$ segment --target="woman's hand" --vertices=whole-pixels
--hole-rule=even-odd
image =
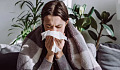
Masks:
[[[62,57],[63,53],[62,51],[65,43],[64,39],[60,39],[60,40],[55,38],[55,42],[58,48],[62,50],[56,53],[55,54],[56,58],[58,59]],[[65,35],[65,34],[64,33],[64,35]]]
[[[63,52],[62,51],[65,43],[64,39],[60,39],[60,40],[55,38],[54,40],[58,48],[62,50],[60,51],[56,53],[55,53],[52,51],[51,50],[54,43],[53,41],[53,37],[51,36],[47,36],[45,42],[45,46],[48,52],[46,56],[46,59],[51,62],[53,61],[53,59],[54,55],[55,55],[57,59],[61,58],[63,54]],[[65,35],[65,34],[64,33],[64,35]]]
[[[51,51],[52,47],[54,43],[53,41],[53,37],[51,36],[47,36],[45,42],[45,46],[47,50],[47,52],[46,59],[50,62],[52,62],[53,61],[54,53],[55,52]]]

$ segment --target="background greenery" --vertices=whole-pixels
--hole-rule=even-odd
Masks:
[[[10,31],[14,29],[19,28],[21,29],[21,32],[13,42],[12,44],[14,44],[16,41],[21,39],[24,40],[27,35],[33,30],[38,26],[36,25],[40,25],[41,21],[41,9],[44,3],[44,2],[41,1],[43,0],[34,0],[36,1],[35,6],[31,1],[25,0],[21,0],[17,2],[16,1],[15,6],[19,4],[21,9],[22,9],[22,8],[24,5],[28,7],[28,10],[27,11],[23,11],[18,17],[12,19],[12,21],[15,21],[16,23],[10,26],[12,27],[7,31]],[[12,34],[12,33],[11,31],[8,35],[8,36]],[[15,20],[16,19],[18,20]]]
[[[105,36],[110,38],[110,39],[114,40],[118,39],[114,36],[114,29],[112,24],[108,24],[108,22],[110,22],[113,17],[116,13],[115,13],[110,16],[110,13],[105,11],[104,10],[101,14],[95,9],[93,8],[95,7],[92,7],[88,14],[86,14],[84,13],[86,6],[85,4],[82,6],[74,4],[73,7],[74,8],[68,8],[74,13],[70,14],[69,13],[70,18],[72,18],[75,22],[74,21],[74,26],[81,32],[87,30],[89,35],[90,35],[90,36],[95,42],[96,48],[98,49],[99,42],[101,37]],[[95,19],[94,18],[93,16],[92,18],[93,11],[95,13],[97,17],[97,18],[101,21],[97,23]],[[102,31],[105,29],[108,33],[108,35],[103,34]],[[83,12],[81,15],[81,7],[85,8],[83,10],[82,8]],[[98,31],[98,25],[100,25],[100,31]],[[90,25],[92,29],[93,28],[92,30],[89,29]],[[109,42],[105,42],[107,43],[111,43],[111,41],[107,41]],[[96,32],[94,32],[95,29]]]
[[[88,13],[84,13],[84,12],[86,9],[86,4],[82,5],[82,6],[75,4],[74,3],[73,8],[69,8],[67,9],[73,12],[70,15],[69,13],[70,19],[71,17],[74,21],[74,24],[73,25],[81,32],[85,31],[86,29],[88,32],[88,33],[95,42],[96,46],[96,48],[98,48],[99,42],[101,37],[105,36],[111,38],[112,40],[116,40],[116,37],[114,35],[114,29],[112,25],[113,24],[108,24],[108,21],[109,23],[115,14],[114,12],[114,14],[110,16],[110,13],[105,11],[104,11],[100,14],[96,9],[95,10],[93,6]],[[14,17],[12,21],[16,21],[16,23],[10,26],[12,26],[11,30],[10,28],[9,31],[14,30],[12,29],[18,28],[22,29],[21,33],[20,33],[12,44],[14,44],[17,40],[21,39],[24,40],[24,39],[27,35],[28,34],[37,27],[37,25],[41,23],[41,19],[40,21],[41,16],[40,12],[42,7],[44,3],[45,2],[43,2],[40,0],[36,0],[36,4],[34,6],[33,3],[30,1],[23,0],[22,2],[21,0],[17,2],[16,1],[15,5],[20,4],[21,10],[24,5],[26,5],[29,9],[26,14],[24,10],[17,18],[17,20],[13,20],[15,19]],[[96,21],[92,15],[94,13],[95,13],[97,17],[100,21],[101,22],[96,22]],[[107,30],[108,34],[109,35],[106,35],[102,34],[103,29]],[[90,27],[94,29],[97,32],[93,32],[95,31],[89,29]],[[102,26],[100,27],[100,31],[98,31],[98,25]],[[13,33],[9,33],[8,35],[12,34]]]

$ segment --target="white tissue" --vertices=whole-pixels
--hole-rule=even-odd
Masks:
[[[42,38],[43,41],[46,37],[47,36],[52,36],[54,38],[67,40],[67,37],[62,34],[61,32],[53,31],[47,30],[49,31],[46,31],[42,33],[41,32]],[[52,51],[55,53],[59,52],[60,51],[62,50],[58,48],[53,38],[54,45],[53,43],[53,46],[51,50]]]

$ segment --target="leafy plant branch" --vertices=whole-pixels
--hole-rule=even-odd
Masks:
[[[25,0],[21,0],[17,2],[16,1],[15,6],[18,4],[19,4],[21,9],[22,9],[24,5],[28,7],[28,10],[26,11],[21,12],[20,15],[19,14],[17,18],[14,18],[11,20],[16,22],[16,23],[12,25],[11,24],[11,29],[8,30],[10,31],[14,29],[18,28],[22,29],[21,32],[13,42],[12,44],[14,44],[17,40],[21,39],[24,40],[27,35],[33,30],[37,27],[37,24],[38,26],[41,22],[41,10],[40,12],[42,5],[43,7],[44,2],[41,1],[43,0],[36,0],[36,4],[34,6],[33,3],[31,1]],[[8,36],[12,34],[12,32],[8,34]],[[15,20],[16,19],[18,20]]]
[[[74,21],[74,26],[81,32],[88,29],[90,26],[95,29],[97,29],[97,25],[96,22],[92,16],[93,10],[94,12],[94,7],[91,8],[88,14],[84,14],[84,12],[86,8],[86,4],[82,5],[82,6],[74,4],[73,8],[69,8],[72,12],[72,14],[69,14],[70,18],[72,18],[75,22]]]
[[[112,40],[116,40],[117,39],[114,35],[114,30],[112,24],[108,24],[108,22],[110,22],[113,17],[116,13],[114,13],[114,14],[110,16],[110,13],[105,11],[102,12],[100,16],[100,14],[95,8],[94,11],[97,17],[101,22],[99,23],[101,27],[99,32],[97,32],[97,34],[94,32],[90,30],[88,30],[88,32],[92,39],[95,40],[96,44],[96,48],[98,49],[99,42],[101,37],[105,36],[111,38]],[[103,35],[102,32],[104,28],[108,33],[108,35]],[[96,31],[97,31],[97,30],[96,29]]]

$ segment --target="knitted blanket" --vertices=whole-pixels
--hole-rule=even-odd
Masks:
[[[96,61],[92,54],[89,50],[85,41],[81,33],[74,27],[72,23],[69,22],[66,27],[65,30],[65,34],[68,39],[67,39],[65,47],[66,45],[67,47],[67,51],[66,51],[68,56],[67,59],[73,70],[81,70],[83,68],[85,70],[102,70],[98,63]],[[21,51],[18,58],[17,67],[18,70],[34,70],[34,68],[36,65],[38,69],[40,65],[45,56],[45,54],[43,50],[45,48],[44,43],[45,45],[44,41],[42,41],[41,33],[44,32],[43,25],[41,25],[29,34],[27,36],[22,45]],[[39,60],[39,64],[38,62]]]

